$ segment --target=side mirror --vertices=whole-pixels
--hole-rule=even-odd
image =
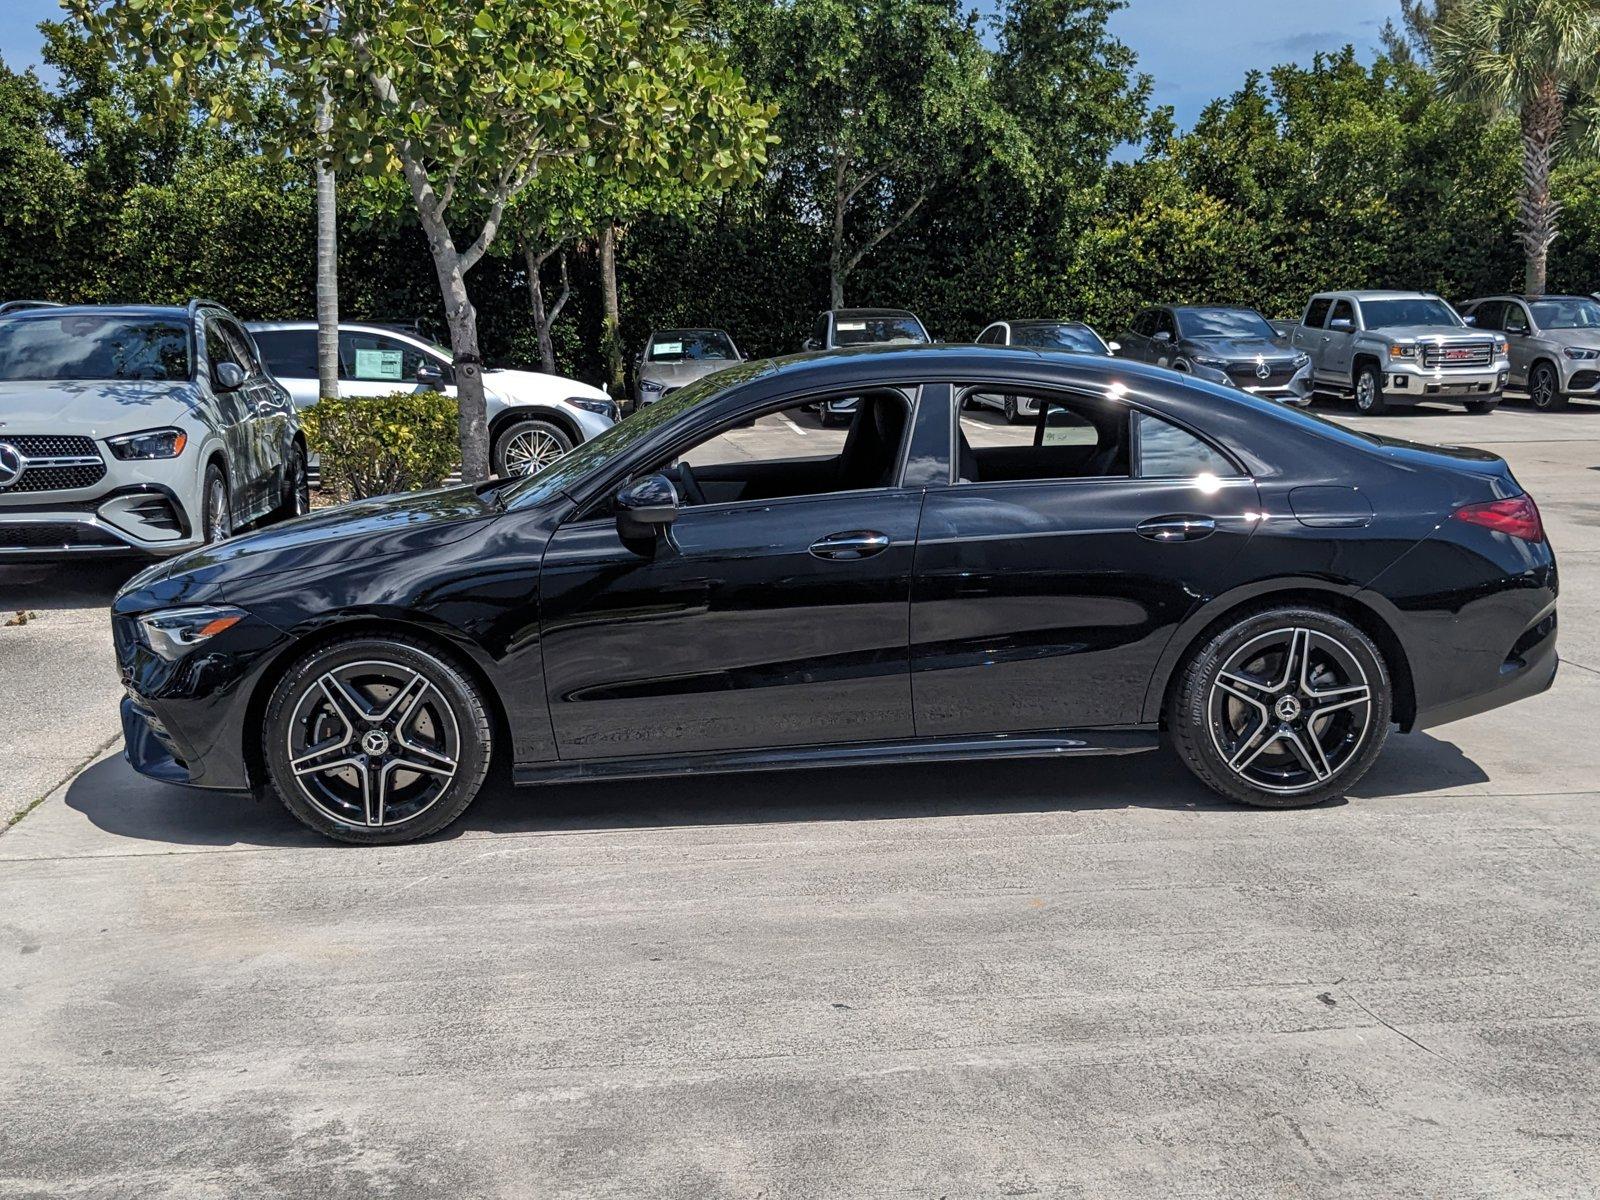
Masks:
[[[1165,330],[1155,332],[1152,336],[1152,340],[1163,343],[1170,343],[1173,339],[1172,334]]]
[[[415,379],[418,384],[430,388],[438,388],[442,385],[444,377],[442,369],[438,365],[424,360],[416,370]]]
[[[1334,318],[1328,323],[1328,328],[1333,331],[1348,332],[1353,330],[1353,322],[1350,318],[1344,317]]]
[[[615,500],[617,531],[624,540],[653,539],[657,533],[675,521],[679,511],[679,500],[672,482],[664,475],[657,473],[636,480],[624,486],[617,494]]]
[[[808,337],[802,344],[802,350],[807,351],[815,351],[821,349],[821,345],[815,337]]]
[[[1479,323],[1475,314],[1466,314],[1461,317],[1464,324],[1470,327],[1474,327]]]
[[[1119,354],[1122,349],[1121,343],[1117,341],[1112,341],[1107,344],[1108,351],[1112,355]]]
[[[242,387],[246,379],[245,373],[239,365],[231,361],[223,361],[216,364],[214,371],[214,375],[218,388],[223,391],[233,391]]]

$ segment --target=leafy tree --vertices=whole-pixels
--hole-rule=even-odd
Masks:
[[[1444,88],[1457,95],[1481,102],[1491,113],[1515,112],[1521,127],[1523,176],[1517,228],[1525,256],[1525,290],[1533,295],[1546,291],[1548,250],[1558,235],[1560,206],[1551,189],[1551,175],[1574,115],[1589,116],[1600,63],[1600,8],[1591,0],[1462,0],[1434,30],[1434,62]]]
[[[277,75],[302,114],[314,111],[326,88],[333,112],[327,147],[338,162],[382,179],[402,179],[429,246],[456,360],[464,479],[487,477],[489,452],[477,319],[466,277],[491,249],[509,208],[549,162],[571,158],[598,173],[637,179],[650,170],[733,181],[757,171],[766,147],[767,110],[748,101],[741,78],[692,33],[692,10],[679,0],[425,0],[194,0],[71,0],[88,22],[127,50],[189,82],[237,61],[258,64]],[[227,97],[216,97],[212,112],[227,116]]]

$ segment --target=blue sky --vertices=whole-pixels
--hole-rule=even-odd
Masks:
[[[1384,20],[1398,10],[1397,0],[1342,0],[1336,5],[1317,0],[1133,0],[1113,21],[1113,31],[1139,54],[1141,68],[1155,77],[1155,103],[1174,105],[1180,126],[1187,127],[1210,99],[1233,92],[1249,67],[1268,67],[1284,61],[1307,62],[1316,51],[1336,49],[1349,42],[1369,58]],[[37,64],[40,40],[34,26],[60,12],[56,0],[0,0],[0,54],[13,68]]]

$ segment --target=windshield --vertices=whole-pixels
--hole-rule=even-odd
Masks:
[[[609,461],[627,452],[659,428],[706,399],[773,369],[767,360],[755,360],[720,370],[674,392],[660,401],[640,409],[588,441],[581,444],[539,471],[512,483],[502,495],[507,507],[526,507],[544,502],[560,492],[566,492]]]
[[[0,319],[0,381],[32,381],[187,380],[190,376],[189,330],[184,323],[158,318],[83,312],[55,315],[29,314]]]
[[[674,363],[688,361],[734,361],[738,357],[730,338],[720,330],[683,330],[653,336],[646,356],[648,361]]]
[[[1252,309],[1224,308],[1178,310],[1177,316],[1180,333],[1187,338],[1235,338],[1272,340],[1278,335],[1260,314]]]
[[[1536,324],[1543,329],[1600,329],[1600,303],[1585,297],[1572,297],[1529,302],[1529,306]]]
[[[834,346],[892,343],[926,343],[930,340],[920,322],[913,316],[898,316],[852,317],[841,315],[836,317],[834,327]]]
[[[1361,300],[1361,309],[1366,329],[1409,326],[1430,326],[1461,327],[1462,323],[1454,310],[1442,300],[1433,298]]]
[[[1062,324],[1045,325],[1013,325],[1012,330],[1012,345],[1024,347],[1054,349],[1103,355],[1109,354],[1108,349],[1095,332],[1086,326]]]

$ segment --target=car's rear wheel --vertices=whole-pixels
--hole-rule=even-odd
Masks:
[[[213,544],[222,541],[232,535],[232,513],[226,477],[220,465],[213,463],[206,468],[203,485],[202,529],[206,544]]]
[[[492,456],[495,473],[503,477],[514,477],[536,473],[572,449],[574,442],[564,429],[550,421],[537,418],[521,418],[509,422],[496,437]]]
[[[1536,364],[1529,376],[1529,399],[1535,409],[1541,411],[1552,411],[1565,407],[1568,398],[1561,392],[1559,379],[1555,369],[1550,363],[1541,362]]]
[[[1258,807],[1302,807],[1340,795],[1366,773],[1387,739],[1392,710],[1391,684],[1383,657],[1365,633],[1344,618],[1318,609],[1283,607],[1243,616],[1207,639],[1181,673],[1168,710],[1168,727],[1174,746],[1189,769],[1211,789],[1228,798]]]
[[[407,841],[437,832],[457,819],[479,792],[491,758],[492,728],[484,698],[465,672],[425,645],[406,638],[355,638],[335,642],[312,651],[292,666],[271,692],[264,718],[263,751],[272,785],[289,811],[309,827],[333,839],[360,844],[387,844]]]
[[[1365,415],[1380,415],[1387,411],[1387,404],[1383,392],[1381,375],[1376,365],[1369,363],[1363,366],[1358,374],[1355,386],[1355,404],[1358,411]]]
[[[275,516],[282,521],[306,514],[310,511],[310,491],[307,455],[304,447],[295,442],[285,467],[283,496]]]

